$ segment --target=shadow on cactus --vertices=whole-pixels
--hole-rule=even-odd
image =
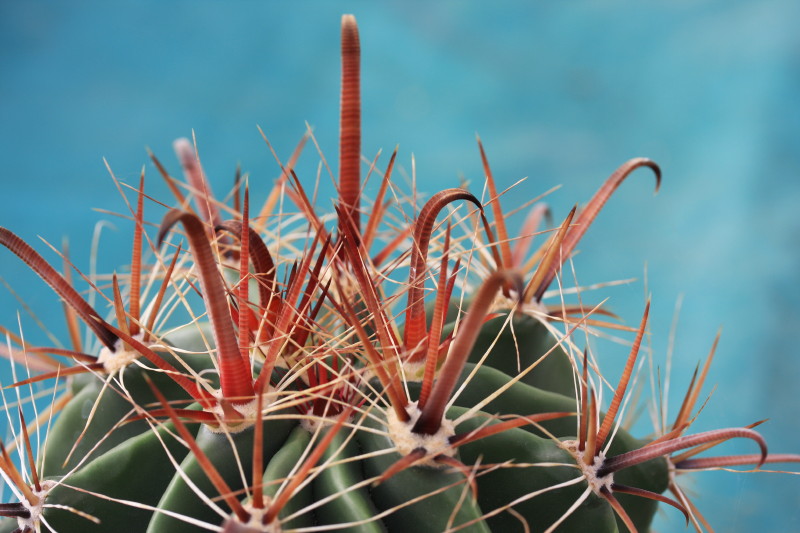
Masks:
[[[74,286],[66,252],[62,273],[9,230],[0,229],[0,242],[46,281],[64,302],[72,348],[27,345],[22,335],[3,327],[9,357],[27,376],[11,386],[18,402],[6,402],[11,439],[0,449],[0,470],[16,500],[0,505],[0,531],[276,532],[281,531],[648,531],[659,502],[673,506],[698,531],[711,528],[677,483],[676,475],[695,470],[798,461],[797,454],[772,455],[753,426],[688,434],[712,356],[695,375],[673,425],[641,440],[628,433],[622,421],[648,321],[649,301],[638,328],[625,327],[601,304],[570,303],[559,278],[573,251],[615,189],[636,169],[648,166],[661,181],[659,166],[645,158],[632,159],[620,166],[582,209],[574,208],[558,227],[539,231],[547,206],[534,204],[518,238],[511,239],[483,144],[478,140],[489,197],[485,203],[466,189],[441,190],[419,207],[391,181],[397,150],[383,173],[371,162],[368,177],[381,177],[375,200],[365,199],[360,144],[360,45],[354,17],[342,19],[342,79],[338,197],[334,214],[321,215],[294,169],[311,133],[302,139],[254,217],[248,183],[237,174],[231,207],[215,200],[192,143],[182,138],[174,144],[186,181],[176,180],[152,153],[152,163],[173,192],[178,207],[164,215],[155,241],[146,233],[144,174],[135,188],[134,233],[130,275],[110,277],[110,288],[82,276],[105,304],[93,308]],[[590,349],[579,346],[580,334],[610,328],[635,335],[626,365],[615,388]],[[729,439],[752,439],[759,453],[738,456],[696,457]],[[47,410],[27,421],[21,405],[45,394],[53,400]],[[95,335],[97,348],[82,345],[80,321]],[[544,237],[537,250],[532,245],[535,235]],[[613,393],[604,408],[603,390]]]

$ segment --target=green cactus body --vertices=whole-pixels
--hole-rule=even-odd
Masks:
[[[527,314],[513,313],[509,320],[507,309],[497,311],[501,315],[487,321],[483,326],[470,356],[470,362],[476,363],[485,357],[484,364],[502,371],[509,376],[515,376],[535,364],[535,369],[524,374],[521,381],[543,390],[555,392],[567,396],[574,396],[576,391],[573,368],[570,357],[559,343],[559,339],[555,337],[542,320]],[[448,323],[442,331],[445,336],[452,333],[458,313],[457,307],[453,305],[448,312]]]
[[[352,524],[341,530],[352,533],[381,533],[387,531],[383,521],[376,518],[379,513],[370,495],[369,484],[365,479],[364,466],[359,459],[361,452],[358,442],[342,433],[338,433],[323,457],[323,461],[329,461],[328,465],[321,470],[313,485],[313,499],[318,502],[327,502],[313,510],[320,524]]]
[[[536,363],[536,367],[522,378],[522,382],[543,390],[555,392],[567,396],[574,396],[576,388],[570,357],[542,322],[529,315],[514,315],[508,325],[504,327],[506,317],[502,316],[490,320],[483,326],[470,359],[474,363],[488,351],[487,365],[502,371],[512,377]],[[546,353],[548,355],[539,361]]]
[[[282,446],[270,458],[264,473],[265,496],[274,498],[282,483],[286,482],[300,463],[303,455],[312,440],[308,431],[300,426],[296,426],[291,432]],[[278,515],[284,528],[289,529],[314,526],[314,513],[304,513],[303,510],[313,502],[312,486],[308,485],[295,493]],[[298,515],[294,518],[287,519],[293,515]]]
[[[480,460],[484,465],[501,464],[513,456],[516,465],[487,472],[485,476],[478,478],[478,498],[481,505],[489,514],[515,503],[511,508],[517,515],[504,510],[486,520],[493,531],[524,531],[519,515],[525,517],[530,525],[534,523],[530,518],[535,517],[534,531],[543,531],[557,523],[573,503],[588,495],[577,510],[561,523],[558,530],[572,532],[594,531],[612,533],[618,531],[613,510],[604,500],[591,493],[579,470],[575,468],[574,458],[555,442],[515,428],[462,447],[459,452],[467,463],[474,463]],[[459,429],[466,431],[474,429],[482,423],[478,416],[463,422]]]
[[[464,464],[499,464],[512,458],[519,463],[562,463],[570,466],[547,468],[548,476],[534,475],[514,467],[501,468],[477,478],[479,501],[475,502],[463,474],[442,468],[420,466],[406,470],[373,488],[363,480],[378,477],[400,457],[395,453],[379,453],[395,447],[391,439],[378,433],[382,425],[372,416],[362,423],[352,439],[344,445],[345,434],[338,434],[326,456],[340,465],[324,468],[305,490],[294,496],[281,515],[301,514],[283,526],[323,525],[365,522],[350,531],[393,531],[414,525],[419,531],[443,531],[452,519],[454,525],[474,522],[467,530],[481,531],[502,530],[510,524],[519,527],[518,519],[503,511],[484,523],[481,516],[529,493],[576,478],[575,460],[555,442],[538,436],[532,426],[483,439],[458,449]],[[69,485],[121,500],[134,501],[212,524],[219,516],[186,485],[182,477],[169,468],[162,442],[180,468],[207,497],[213,498],[214,491],[194,456],[181,447],[164,426],[153,432],[140,432],[93,459],[68,478]],[[121,503],[100,499],[62,487],[51,491],[49,501],[85,510],[103,522],[94,527],[86,519],[57,508],[44,513],[56,531],[77,528],[101,531],[116,524],[148,531],[198,531],[197,526],[162,513],[134,512]],[[273,496],[279,483],[289,475],[310,443],[310,433],[288,417],[264,421],[264,433],[269,444],[264,450],[266,496]],[[216,434],[200,427],[198,443],[232,487],[241,486],[240,472],[247,472],[252,451],[252,428],[232,435]],[[522,404],[546,410],[573,409],[576,401],[518,382],[485,407],[497,414],[520,413]],[[552,491],[547,497],[537,497],[516,509],[532,523],[554,522],[582,492],[566,488]],[[483,386],[468,386],[456,401],[458,405],[471,406],[485,398],[482,387],[493,389],[497,382],[506,383],[508,378],[495,369],[467,365],[462,380],[474,370],[476,374],[469,383]],[[606,523],[610,515],[612,524],[597,531],[616,531],[611,510],[592,497],[564,524]],[[562,437],[575,431],[575,417],[542,423],[547,429]],[[657,471],[638,474],[631,483],[666,484],[666,462]],[[318,501],[358,484],[359,490],[351,491],[304,515],[300,510],[314,500]],[[622,431],[618,433],[610,450],[619,453],[632,448],[633,439]],[[483,424],[488,415],[480,412],[460,425],[458,430],[469,431]],[[80,430],[84,421],[62,418],[59,424],[71,422]],[[401,507],[380,520],[371,518],[394,507]],[[460,406],[448,413],[453,419],[467,410]],[[460,509],[454,516],[441,514],[441,509]],[[502,492],[501,487],[515,487],[513,492]],[[361,454],[381,454],[362,460]],[[642,520],[646,530],[651,515]],[[560,507],[553,507],[552,500],[561,501]],[[519,456],[517,448],[526,452]]]
[[[450,527],[461,526],[476,521],[465,530],[477,532],[490,531],[481,519],[482,512],[469,493],[469,487],[460,473],[432,467],[418,466],[403,471],[373,488],[372,497],[376,507],[384,511],[397,508],[384,519],[390,531],[411,528],[416,531],[443,531]],[[395,453],[385,453],[395,448],[395,443],[385,435],[362,431],[357,436],[358,442],[365,453],[380,454],[364,461],[365,475],[378,478],[402,456]],[[379,430],[384,429],[382,425],[374,420],[365,421],[365,427]]]
[[[100,520],[97,524],[66,510],[54,508],[45,511],[44,516],[54,531],[144,531],[153,516],[150,509],[138,509],[123,502],[127,501],[155,507],[174,474],[172,468],[165,468],[170,462],[164,447],[175,461],[181,461],[188,451],[170,434],[167,425],[132,437],[110,450],[94,459],[67,478],[67,485],[85,490],[91,493],[80,492],[67,487],[56,487],[49,493],[48,500],[54,503],[80,510]],[[103,499],[101,495],[118,500],[122,503]]]
[[[155,398],[143,377],[145,373],[163,393],[176,400],[186,398],[168,376],[146,371],[136,365],[131,365],[119,375],[119,382],[105,382],[95,378],[79,387],[74,397],[62,411],[57,422],[49,433],[45,464],[42,472],[44,476],[63,475],[75,466],[78,459],[90,460],[142,433],[150,431],[151,427],[145,420],[130,420],[136,413],[134,406],[153,404]],[[207,356],[204,364],[196,357],[189,368],[196,372],[207,370],[212,366]],[[163,357],[168,361],[173,360],[166,352]],[[127,391],[122,394],[121,387]],[[70,460],[66,460],[71,451]]]
[[[214,433],[202,427],[197,438],[198,444],[233,490],[240,490],[248,487],[252,480],[241,480],[242,472],[248,473],[252,465],[253,449],[253,432],[251,428],[235,434]],[[211,523],[219,520],[219,515],[189,487],[183,477],[176,473],[161,497],[158,508]],[[267,437],[262,452],[265,459],[270,460],[281,450],[296,422],[286,419],[269,420],[263,421],[264,433]],[[207,497],[214,497],[214,489],[195,455],[187,455],[179,468],[193,483]],[[164,531],[185,532],[197,530],[195,525],[176,519],[164,513],[154,515],[146,531],[154,533]],[[293,448],[297,447],[292,440],[289,444]]]
[[[454,405],[471,408],[480,405],[481,411],[493,414],[505,414],[528,415],[549,412],[576,412],[578,405],[575,399],[552,392],[539,389],[520,381],[510,384],[509,376],[494,368],[486,366],[476,366],[471,363],[467,363],[458,380],[459,393],[454,401]],[[568,436],[577,433],[577,415],[540,422],[540,426],[555,436]],[[412,398],[416,398],[419,393],[420,382],[409,382],[408,385]],[[524,428],[543,437],[547,435],[534,426]]]

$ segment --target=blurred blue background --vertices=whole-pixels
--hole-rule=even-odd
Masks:
[[[564,186],[548,199],[559,221],[575,202],[586,202],[610,172],[631,156],[650,156],[662,166],[665,183],[654,198],[652,176],[641,170],[620,188],[582,242],[575,268],[582,284],[636,277],[639,283],[601,291],[629,325],[638,323],[647,289],[653,294],[652,345],[662,370],[675,301],[685,295],[675,343],[670,411],[674,416],[695,364],[704,357],[719,326],[725,330],[706,390],[717,389],[695,426],[695,431],[746,424],[770,416],[762,429],[774,452],[800,452],[797,333],[800,328],[800,212],[800,3],[790,0],[736,1],[566,2],[549,5],[497,2],[382,3],[147,1],[111,6],[104,2],[52,3],[6,0],[0,4],[0,224],[14,230],[55,261],[38,236],[58,245],[68,236],[75,264],[88,272],[91,236],[97,220],[112,220],[115,227],[101,239],[98,270],[105,273],[128,262],[131,224],[91,210],[96,207],[122,211],[126,208],[102,163],[105,156],[118,178],[132,184],[145,164],[149,194],[169,198],[144,150],[149,146],[177,176],[171,142],[195,130],[203,163],[217,193],[229,190],[237,161],[250,173],[252,189],[268,188],[279,172],[255,127],[260,124],[283,159],[288,157],[309,122],[334,169],[338,138],[339,19],[342,12],[354,12],[360,25],[363,56],[363,153],[370,158],[383,147],[382,169],[393,146],[400,144],[399,161],[408,172],[413,152],[421,188],[429,192],[483,178],[474,133],[480,133],[501,188],[528,177],[502,204],[509,209],[557,184]],[[741,474],[699,473],[681,481],[718,531],[800,531],[800,477],[769,474]],[[67,337],[51,291],[8,252],[0,252],[0,274],[63,341]],[[6,289],[0,290],[0,324],[15,328],[18,302]],[[681,514],[667,508],[657,520],[658,531],[684,531]],[[610,376],[615,376],[628,350],[619,348],[600,351]],[[27,336],[45,343],[30,317],[22,316]],[[305,175],[315,173],[316,156],[307,148]],[[157,221],[163,212],[151,207],[146,218]],[[736,451],[751,453],[753,443],[743,443]]]

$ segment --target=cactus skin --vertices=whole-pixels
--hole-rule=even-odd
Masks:
[[[524,375],[521,381],[540,389],[574,397],[575,387],[570,359],[561,346],[557,344],[558,340],[547,329],[543,322],[529,315],[513,315],[510,324],[506,324],[506,316],[501,316],[487,321],[482,328],[470,358],[471,362],[476,363],[488,352],[485,364],[490,367],[498,369],[508,375],[513,376],[537,362],[540,357],[554,348],[553,352],[540,362],[537,370]],[[455,325],[452,321],[444,330],[444,334],[450,333]]]
[[[742,436],[758,442],[762,452],[752,463],[769,460],[763,438],[745,428],[683,438],[688,415],[681,413],[663,453],[648,454],[655,447],[621,429],[608,433],[618,413],[614,401],[603,414],[597,406],[587,366],[538,319],[503,305],[496,310],[489,303],[499,289],[512,306],[523,298],[519,274],[508,269],[507,235],[498,201],[494,205],[501,250],[495,254],[495,271],[467,299],[463,314],[447,301],[459,268],[448,274],[448,253],[466,255],[482,243],[451,245],[447,228],[436,301],[423,315],[409,302],[409,323],[395,323],[386,290],[375,278],[394,273],[365,261],[382,215],[371,216],[361,231],[359,163],[360,115],[357,69],[358,38],[354,18],[345,15],[343,22],[343,146],[338,235],[330,237],[297,181],[291,195],[313,232],[300,255],[275,256],[251,227],[263,223],[249,217],[247,192],[239,220],[220,223],[210,195],[197,199],[208,215],[203,220],[188,212],[170,211],[158,241],[177,219],[183,221],[199,272],[182,272],[202,294],[212,322],[196,323],[140,349],[131,337],[140,329],[138,310],[124,311],[121,298],[114,298],[123,323],[116,328],[85,319],[107,346],[113,337],[136,348],[144,363],[98,373],[69,376],[72,396],[52,426],[36,473],[58,484],[46,492],[43,515],[23,516],[36,506],[32,502],[5,505],[0,532],[70,531],[193,532],[211,529],[231,533],[255,533],[316,526],[362,533],[393,531],[439,532],[455,526],[470,532],[544,530],[610,532],[649,529],[661,492],[675,490],[670,453],[692,446]],[[560,265],[546,250],[574,246],[612,190],[637,166],[657,166],[647,160],[633,160],[622,167],[587,208],[588,219],[578,235],[567,232],[574,210],[546,248],[533,279],[547,281],[524,291],[538,300]],[[413,233],[416,264],[424,266],[430,235],[425,233],[446,203],[465,199],[483,208],[468,191],[450,190],[408,228],[394,234],[389,255],[404,256],[398,244]],[[389,420],[409,418],[418,405],[420,421],[407,423],[416,446],[404,452]],[[211,259],[213,274],[208,273],[209,227],[240,234],[217,241],[230,249]],[[186,143],[178,144],[186,173],[202,180],[202,171]],[[39,481],[15,481],[11,462],[3,459],[2,472],[23,493]],[[286,277],[278,283],[275,270],[251,272],[250,264],[286,267]],[[433,432],[422,421],[428,414],[449,407]],[[451,421],[456,427],[442,438],[443,450],[428,444]],[[427,349],[426,372],[416,372],[410,362]],[[403,346],[396,332],[411,329],[414,341],[423,345]],[[646,323],[646,312],[628,363],[633,366]],[[229,397],[224,388],[254,392],[252,397]],[[625,486],[655,494],[647,498],[625,494]],[[412,267],[410,294],[424,277]],[[495,189],[482,144],[480,148],[491,190]],[[624,396],[628,384],[624,374],[616,393]],[[186,287],[163,283],[173,296]],[[284,167],[284,180],[291,180],[293,160]],[[692,411],[696,396],[690,388],[687,413]],[[600,464],[592,479],[586,462]],[[531,370],[536,362],[555,345],[553,352]],[[144,361],[155,357],[161,371]],[[137,218],[139,241],[144,220]],[[239,269],[229,266],[239,256]],[[61,282],[46,274],[51,285]]]
[[[481,458],[488,463],[495,463],[503,457],[513,456],[520,464],[557,463],[568,465],[572,462],[570,455],[553,442],[533,435],[520,429],[513,429],[506,432],[486,438],[484,442],[478,442],[464,446],[461,452],[466,462],[471,463]],[[502,469],[486,474],[486,480],[481,484],[487,487],[479,492],[479,503],[487,509],[496,509],[529,493],[567,482],[575,478],[574,469],[568,466],[543,469],[534,465],[528,468]],[[577,485],[566,487],[555,492],[541,494],[514,508],[524,516],[535,516],[542,525],[554,524],[573,502],[577,500],[586,489],[587,485],[583,482]],[[616,532],[617,527],[613,511],[607,503],[594,495],[590,495],[586,502],[561,525],[559,531],[581,531]],[[519,520],[508,512],[504,512],[488,519],[488,523],[493,531],[519,531],[521,527]],[[465,431],[481,422],[479,418],[465,421]]]

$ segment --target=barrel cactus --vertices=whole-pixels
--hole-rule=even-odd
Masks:
[[[614,387],[574,333],[588,328],[615,327],[602,305],[546,304],[546,292],[612,192],[635,170],[646,166],[660,184],[660,168],[649,159],[635,158],[621,165],[582,209],[575,209],[532,250],[531,241],[545,210],[535,205],[519,239],[511,239],[484,147],[479,143],[490,198],[484,203],[464,188],[436,192],[407,219],[389,198],[405,201],[391,186],[396,151],[382,173],[373,162],[368,172],[381,177],[378,193],[371,202],[362,196],[360,137],[360,46],[354,17],[342,18],[342,66],[340,152],[335,213],[321,215],[294,167],[309,136],[301,141],[258,213],[251,209],[248,183],[238,179],[229,206],[213,198],[193,145],[183,138],[174,144],[186,181],[176,180],[153,154],[152,163],[174,191],[178,207],[167,212],[156,236],[146,233],[144,174],[130,212],[135,224],[130,275],[112,278],[108,292],[92,286],[108,303],[100,310],[88,304],[69,279],[11,231],[0,228],[0,242],[42,277],[64,302],[73,340],[72,350],[32,346],[9,328],[2,328],[13,358],[29,375],[13,384],[20,391],[55,384],[51,410],[32,421],[15,412],[10,432],[16,437],[1,448],[0,469],[17,500],[0,505],[1,531],[260,532],[287,531],[647,531],[659,503],[671,505],[699,530],[708,526],[676,482],[676,474],[695,469],[796,461],[797,455],[768,455],[766,441],[750,426],[692,434],[689,429],[711,358],[694,378],[672,427],[641,440],[628,432],[620,421],[648,321],[649,302],[645,307],[622,375]],[[751,439],[756,453],[747,456],[695,457],[717,444],[733,438]],[[99,349],[94,352],[80,344],[79,320],[94,333]],[[612,392],[610,402],[602,402],[601,389]]]

